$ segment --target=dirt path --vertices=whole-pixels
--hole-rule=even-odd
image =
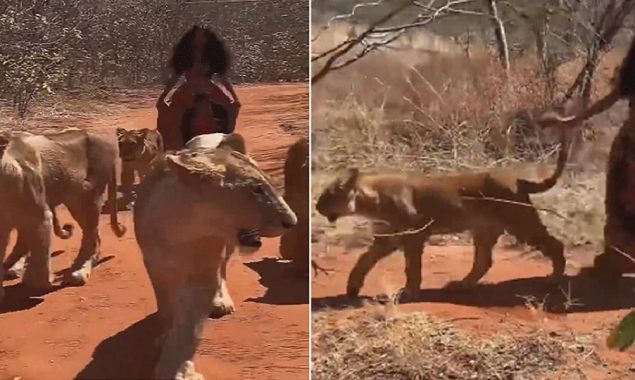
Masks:
[[[593,288],[591,283],[575,276],[570,277],[565,292],[553,292],[546,297],[548,291],[540,285],[541,278],[551,272],[550,262],[538,257],[529,257],[509,249],[500,249],[495,253],[493,267],[483,280],[484,284],[480,286],[471,294],[458,294],[441,289],[448,281],[460,279],[471,269],[473,257],[471,246],[427,246],[424,256],[422,290],[416,302],[398,305],[398,312],[424,311],[467,330],[477,336],[488,337],[498,334],[520,334],[538,329],[555,334],[593,337],[601,364],[590,359],[584,365],[587,378],[600,379],[630,378],[635,370],[635,352],[631,350],[624,353],[608,351],[604,346],[604,340],[608,332],[625,313],[635,306],[634,283],[626,281],[625,288],[622,294],[605,294]],[[329,276],[320,275],[312,280],[312,311],[317,312],[339,313],[342,317],[363,310],[376,310],[371,306],[362,306],[364,302],[352,301],[344,297],[348,275],[358,257],[358,252],[345,252],[342,248],[332,247],[325,253],[324,244],[318,243],[313,246],[313,256],[323,267],[335,269]],[[387,294],[395,294],[405,282],[403,254],[396,253],[380,262],[370,273],[362,290],[362,299]],[[588,253],[569,251],[570,260],[578,265],[589,263]],[[568,302],[572,304],[565,314],[563,305]],[[577,273],[576,269],[570,267],[566,273]]]
[[[0,310],[0,380],[9,379],[20,376],[22,380],[59,380],[77,378],[124,379],[147,378],[151,365],[152,328],[155,321],[150,315],[155,311],[155,302],[134,236],[131,212],[122,212],[120,218],[130,231],[121,239],[114,238],[105,217],[101,226],[102,254],[108,259],[97,267],[87,286],[76,288],[65,288],[40,297],[28,297],[14,281],[3,284],[8,288],[6,301]],[[246,259],[238,257],[230,262],[228,272],[229,288],[238,309],[234,315],[207,324],[195,361],[197,367],[209,379],[306,379],[308,374],[308,283],[290,278],[286,273],[288,264],[271,259],[278,256],[278,239],[267,239],[259,253]],[[242,87],[238,89],[243,106],[237,128],[245,137],[252,154],[271,175],[278,184],[282,184],[281,170],[286,149],[298,137],[307,134],[308,118],[308,87],[304,84]],[[114,129],[118,126],[129,128],[154,127],[156,123],[155,100],[148,97],[143,106],[114,119],[97,120],[92,123],[94,127]],[[54,270],[66,269],[78,252],[78,233],[69,240],[54,239],[53,250],[62,252],[53,259]],[[59,214],[61,222],[69,221],[71,217],[64,211]]]

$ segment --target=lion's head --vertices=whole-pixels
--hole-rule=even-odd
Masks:
[[[120,158],[124,161],[134,161],[138,159],[143,155],[147,148],[147,139],[150,129],[146,128],[135,130],[127,130],[123,128],[117,128],[117,134]]]
[[[354,214],[356,211],[355,203],[358,191],[357,184],[360,172],[357,168],[349,168],[347,171],[339,175],[332,181],[328,185],[319,197],[316,206],[317,211],[328,219],[332,224],[341,217]]]
[[[236,237],[235,243],[242,247],[259,247],[259,236],[272,237],[279,236],[297,223],[297,217],[272,185],[270,180],[251,158],[234,150],[209,148],[199,148],[166,155],[167,164],[188,193],[187,198],[191,203],[190,225],[201,227],[199,233],[219,235],[231,240],[230,236]]]

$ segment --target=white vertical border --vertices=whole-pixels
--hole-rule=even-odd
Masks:
[[[309,14],[308,21],[309,25],[308,42],[309,51],[308,58],[309,63],[308,82],[309,87],[308,106],[308,130],[309,152],[309,175],[308,220],[309,227],[308,240],[309,259],[308,278],[308,311],[307,315],[308,319],[308,329],[309,333],[308,340],[308,366],[309,370],[308,375],[308,379],[312,379],[312,337],[313,333],[312,328],[312,281],[313,277],[312,264],[312,212],[313,207],[312,188],[312,112],[312,87],[311,83],[312,73],[312,66],[311,61],[312,53],[312,4],[314,0],[305,0],[309,2]]]

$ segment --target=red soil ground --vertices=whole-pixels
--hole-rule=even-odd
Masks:
[[[125,379],[148,378],[152,368],[152,349],[155,301],[134,235],[131,212],[120,212],[120,219],[128,228],[128,233],[119,240],[110,231],[105,214],[101,228],[102,256],[107,259],[96,268],[86,287],[63,288],[40,297],[26,294],[17,281],[4,282],[8,294],[0,310],[0,380],[19,378],[23,380],[104,379]],[[262,248],[255,256],[233,258],[228,267],[229,288],[237,308],[236,313],[220,320],[209,320],[194,362],[207,379],[306,379],[308,375],[308,281],[288,276],[289,263],[274,260],[278,255],[278,239],[266,239]],[[237,89],[243,105],[236,130],[244,135],[252,155],[273,178],[277,185],[282,185],[282,168],[287,148],[300,136],[306,136],[308,131],[308,86],[304,84],[248,86]],[[156,127],[155,98],[159,92],[150,98],[129,100],[136,107],[120,115],[92,121],[89,127],[114,129],[119,126],[127,128]],[[53,239],[53,268],[58,271],[68,267],[78,251],[80,230],[70,240]],[[60,209],[59,218],[62,223],[73,221],[65,210]]]
[[[599,364],[590,359],[581,364],[588,379],[625,379],[634,375],[635,351],[631,349],[623,353],[607,350],[603,342],[611,328],[631,309],[635,307],[634,282],[626,278],[622,294],[606,294],[595,288],[596,284],[576,275],[578,269],[568,268],[567,272],[572,274],[565,283],[565,292],[555,291],[545,298],[548,291],[541,283],[541,278],[551,272],[551,262],[536,256],[529,257],[511,249],[499,249],[495,252],[493,266],[480,285],[472,294],[457,294],[441,288],[449,281],[461,279],[471,268],[473,257],[471,246],[433,246],[425,248],[422,291],[417,301],[399,305],[399,312],[425,312],[463,328],[475,335],[486,338],[499,334],[509,335],[526,333],[539,329],[559,336],[584,335],[591,334],[596,337],[596,351],[603,364]],[[327,276],[320,275],[312,279],[312,310],[339,313],[343,316],[358,311],[360,306],[371,311],[375,308],[346,298],[345,293],[347,278],[358,257],[356,253],[346,252],[341,248],[332,247],[327,254],[323,244],[317,242],[313,247],[313,256],[322,267],[335,270]],[[396,253],[381,261],[369,274],[361,293],[361,299],[395,293],[405,284],[403,253]],[[592,260],[588,252],[569,249],[569,261],[586,265]],[[538,303],[544,302],[544,307],[526,302],[528,296],[533,296]],[[563,306],[568,299],[572,304],[566,313]]]

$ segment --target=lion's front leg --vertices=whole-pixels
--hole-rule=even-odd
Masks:
[[[225,248],[225,253],[223,259],[220,264],[217,279],[219,280],[217,290],[213,297],[211,309],[208,318],[217,319],[235,312],[235,305],[228,291],[226,274],[227,270],[227,264],[234,251],[234,246],[227,245]]]
[[[24,229],[27,249],[30,253],[27,257],[26,264],[22,281],[27,287],[48,290],[52,285],[51,272],[50,248],[52,237],[52,212],[47,208],[43,213],[42,220],[31,228]]]
[[[209,309],[211,298],[217,290],[213,283],[206,284],[194,282],[189,282],[183,286],[179,292],[172,328],[166,334],[161,351],[160,357],[155,367],[154,376],[159,379],[188,379],[195,378],[204,379],[201,374],[196,373],[192,360],[199,342]]]
[[[381,259],[389,255],[397,249],[394,239],[387,237],[375,237],[374,243],[370,246],[368,251],[360,256],[356,264],[349,275],[347,286],[347,295],[350,297],[357,297],[367,274],[377,263]]]
[[[12,251],[3,263],[4,269],[6,270],[5,277],[7,279],[16,279],[22,277],[25,269],[26,256],[28,253],[28,245],[26,240],[28,233],[24,230],[18,229],[16,242]]]

